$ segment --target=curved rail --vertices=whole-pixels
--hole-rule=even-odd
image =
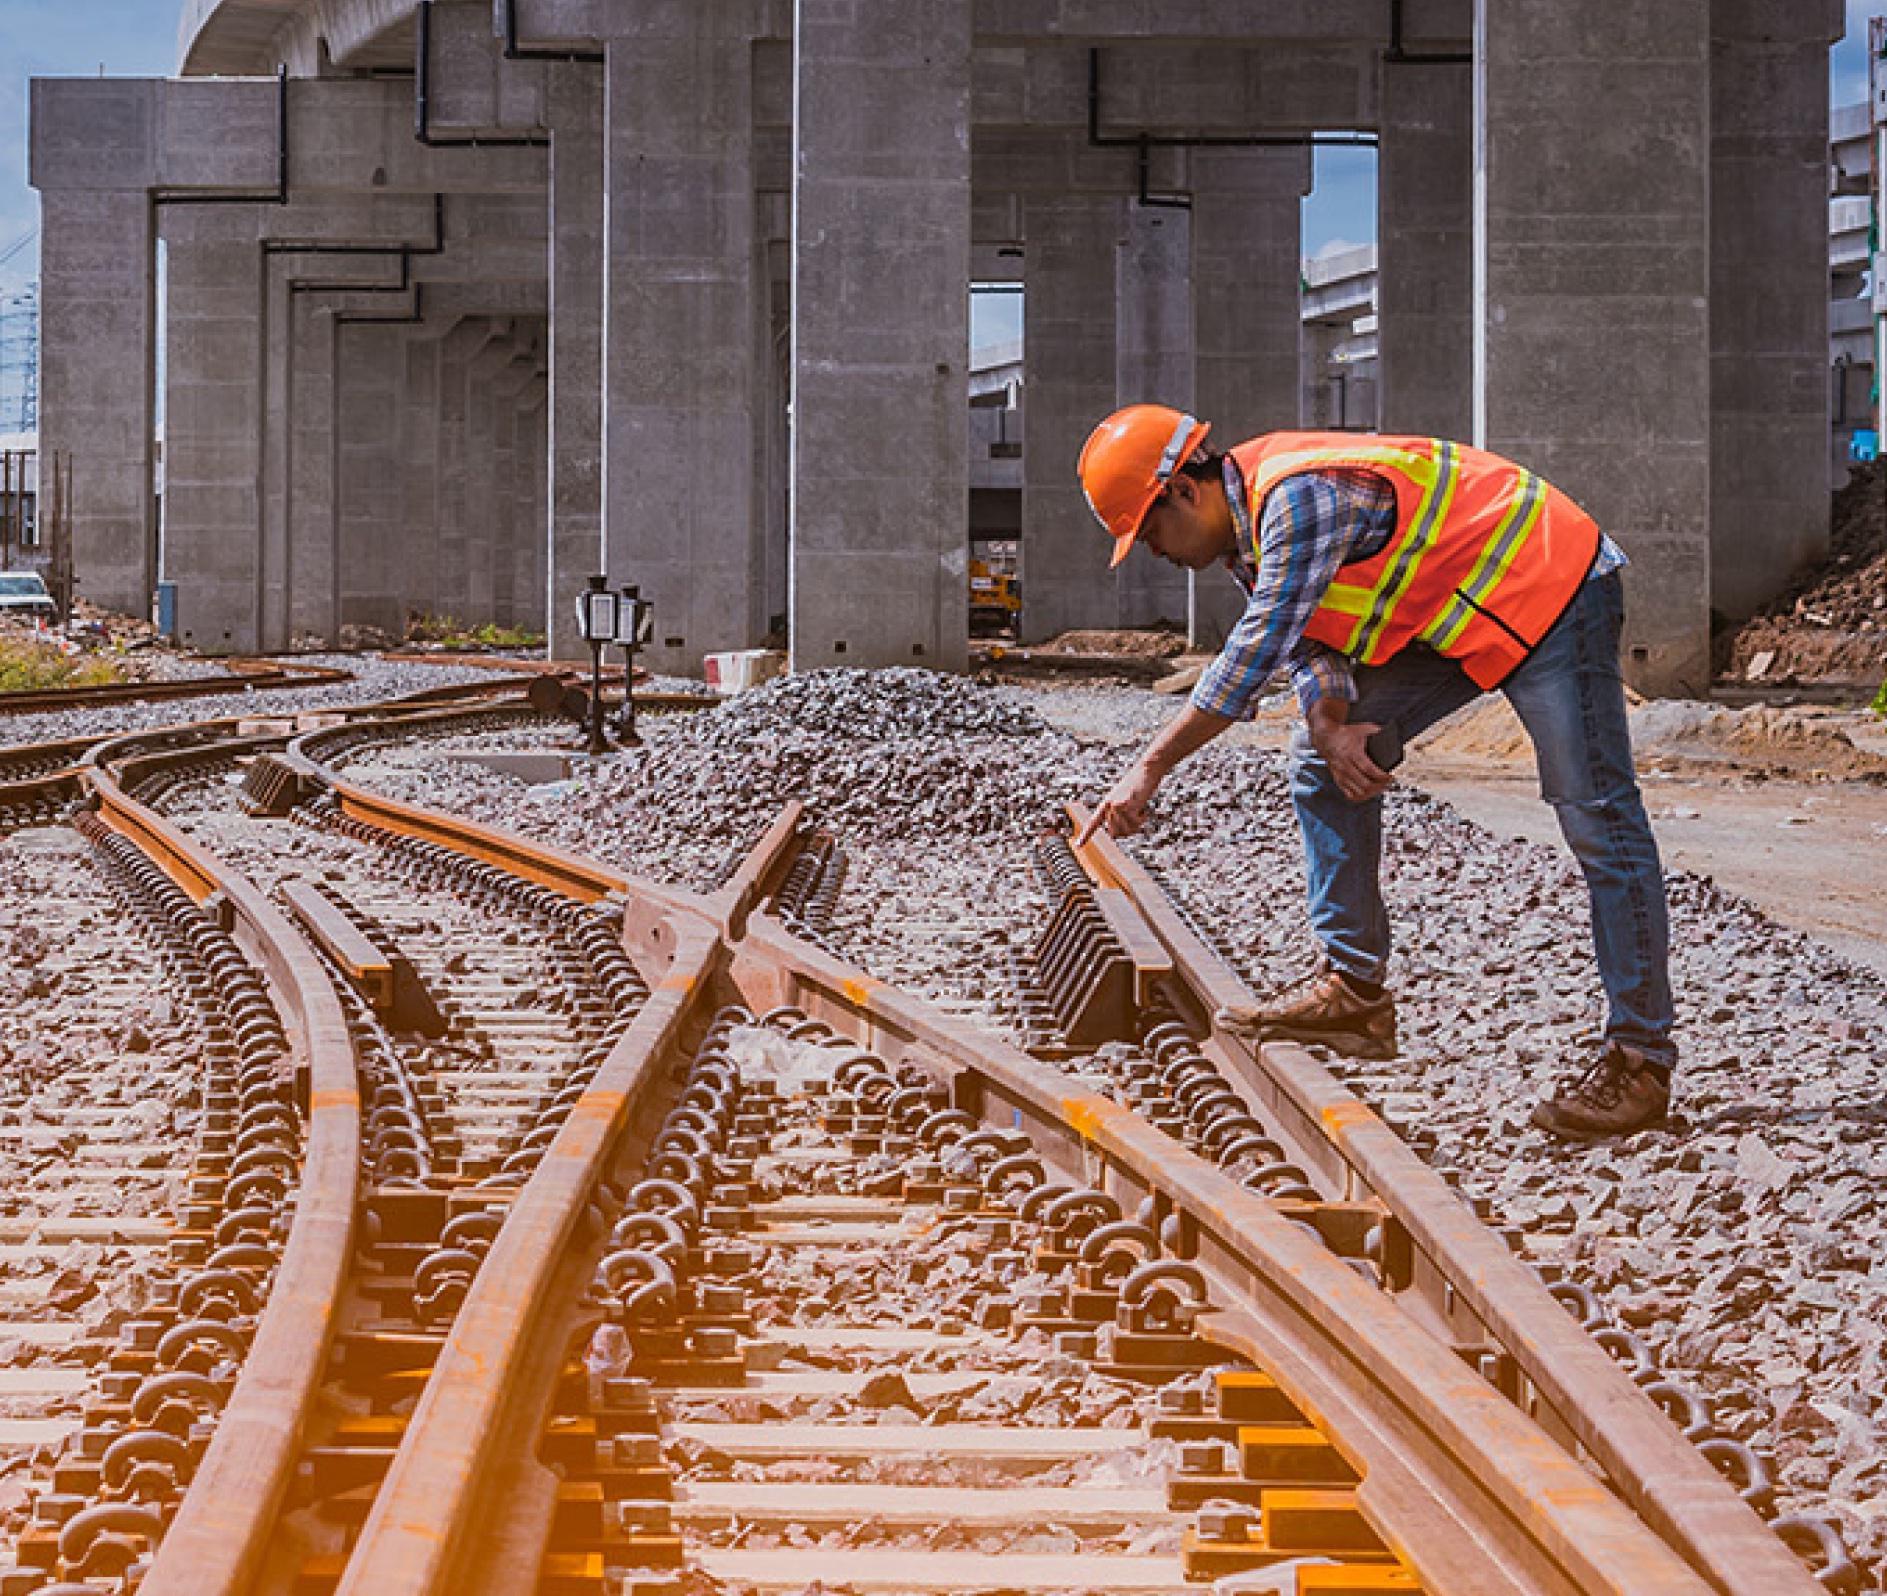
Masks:
[[[879,1053],[950,1081],[952,1101],[994,1126],[1024,1128],[1044,1163],[1152,1213],[1214,1288],[1198,1332],[1261,1365],[1361,1475],[1358,1507],[1435,1596],[1776,1596],[1817,1590],[1815,1581],[1522,1268],[1381,1121],[1299,1049],[1243,1050],[1215,1035],[1208,1048],[1295,1135],[1340,1190],[1385,1201],[1462,1307],[1459,1326],[1491,1330],[1544,1399],[1537,1422],[1454,1353],[1444,1325],[1365,1279],[1273,1205],[1121,1104],[1081,1089],[996,1036],[955,1021],[797,937],[763,904],[800,843],[797,811],[781,817],[724,892],[709,900],[632,881],[591,861],[351,786],[309,756],[342,731],[304,735],[283,759],[357,818],[455,850],[580,900],[626,899],[625,929],[656,992],[584,1091],[509,1213],[448,1337],[341,1581],[343,1593],[443,1596],[490,1581],[478,1560],[518,1505],[515,1488],[567,1350],[554,1330],[582,1284],[589,1206],[638,1122],[638,1107],[711,991],[729,987],[754,1010],[792,1004]],[[149,848],[198,901],[220,891],[281,992],[316,1073],[321,1156],[313,1140],[296,1230],[252,1354],[145,1591],[237,1594],[257,1568],[297,1458],[349,1257],[359,1111],[343,1018],[311,955],[268,904],[123,792],[119,780],[176,758],[122,739],[85,773],[107,822]],[[1083,851],[1093,876],[1129,893],[1171,954],[1183,1001],[1203,1012],[1250,997],[1121,850],[1106,842]],[[1625,1501],[1594,1478],[1554,1435],[1569,1434],[1613,1472]],[[469,713],[412,716],[402,729]]]
[[[190,1596],[245,1589],[261,1568],[298,1456],[295,1443],[313,1411],[349,1264],[358,1194],[360,1108],[354,1056],[340,1002],[312,950],[275,907],[243,878],[219,864],[171,824],[127,795],[112,772],[94,767],[84,777],[105,824],[130,838],[199,902],[216,893],[229,906],[237,936],[265,971],[308,1073],[309,1095],[304,1161],[288,1240],[241,1372],[150,1574],[140,1587],[145,1596]]]
[[[1764,1596],[1816,1588],[1791,1551],[1730,1491],[1708,1461],[1682,1438],[1615,1360],[1577,1326],[1544,1285],[1393,1130],[1303,1048],[1274,1042],[1257,1048],[1216,1029],[1207,1049],[1251,1095],[1280,1120],[1297,1145],[1353,1194],[1371,1194],[1387,1205],[1446,1287],[1463,1329],[1473,1317],[1507,1350],[1550,1413],[1542,1416],[1591,1454],[1627,1501],[1725,1593]],[[1127,892],[1173,958],[1177,970],[1208,1016],[1227,1006],[1253,1004],[1254,994],[1196,935],[1142,867],[1111,839],[1098,835],[1077,853],[1097,881]],[[1078,834],[1087,812],[1071,805]]]
[[[342,683],[354,679],[351,672],[335,667],[307,666],[264,660],[230,660],[227,674],[167,681],[106,683],[74,687],[0,693],[0,715],[87,708],[127,702],[172,700],[256,689],[304,688]]]
[[[516,1201],[461,1307],[338,1589],[341,1596],[397,1596],[412,1591],[464,1591],[473,1582],[468,1563],[486,1553],[479,1523],[504,1511],[498,1499],[506,1471],[529,1450],[565,1350],[548,1331],[560,1295],[552,1287],[565,1266],[597,1185],[610,1165],[640,1103],[707,994],[722,949],[712,925],[684,913],[675,927],[674,954],[664,972],[649,971],[652,996],[572,1109],[543,1161]]]

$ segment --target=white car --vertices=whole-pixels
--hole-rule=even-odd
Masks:
[[[33,572],[0,572],[0,613],[52,620],[57,617],[57,605],[41,576]]]

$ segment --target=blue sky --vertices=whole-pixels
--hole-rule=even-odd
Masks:
[[[179,8],[175,0],[0,0],[0,258],[21,247],[0,265],[0,295],[21,288],[37,271],[37,198],[26,182],[27,78],[33,75],[163,75],[174,69]],[[1316,187],[1304,207],[1304,244],[1307,255],[1339,244],[1366,242],[1375,237],[1373,152],[1333,149],[1317,151]],[[1846,0],[1848,35],[1831,54],[1831,81],[1836,105],[1863,99],[1866,93],[1866,17],[1887,12],[1887,0]]]

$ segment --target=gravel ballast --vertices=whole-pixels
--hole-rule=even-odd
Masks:
[[[0,694],[0,746],[119,734],[188,722],[235,716],[275,716],[377,702],[425,690],[490,679],[492,673],[482,668],[390,661],[373,655],[297,656],[295,664],[341,668],[352,672],[353,681],[306,688],[249,689],[187,698],[111,704],[82,709],[20,713],[8,712],[5,696]]]
[[[1854,1549],[1874,1559],[1887,1550],[1887,1445],[1878,1405],[1887,1335],[1887,995],[1880,980],[1698,877],[1674,874],[1670,887],[1683,1054],[1674,1127],[1596,1149],[1566,1148],[1529,1127],[1526,1112],[1560,1074],[1589,1062],[1602,1014],[1583,887],[1572,860],[1558,850],[1498,839],[1422,793],[1400,788],[1390,796],[1383,876],[1400,938],[1393,979],[1401,1004],[1402,1058],[1386,1069],[1439,1144],[1434,1157],[1467,1194],[1489,1198],[1495,1221],[1525,1231],[1528,1256],[1556,1261],[1599,1291],[1614,1319],[1639,1333],[1667,1371],[1712,1396],[1720,1429],[1774,1458],[1784,1509],[1835,1510]],[[420,755],[368,752],[349,767],[357,778],[681,885],[710,889],[788,798],[798,798],[844,842],[850,869],[831,932],[838,949],[882,979],[909,984],[975,1013],[994,1011],[1006,952],[1033,942],[1046,907],[1029,862],[1029,842],[1071,796],[1093,801],[1159,719],[1144,693],[1088,688],[1077,699],[895,670],[793,677],[699,716],[655,723],[648,748],[570,782],[535,788]],[[1278,753],[1221,742],[1193,759],[1162,788],[1148,832],[1133,844],[1260,993],[1304,973],[1315,958],[1303,907],[1300,848]]]

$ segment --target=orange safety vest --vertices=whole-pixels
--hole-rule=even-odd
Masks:
[[[1529,655],[1567,608],[1592,568],[1601,541],[1597,524],[1566,495],[1524,467],[1479,449],[1433,438],[1346,433],[1278,432],[1255,437],[1229,451],[1245,481],[1255,543],[1267,496],[1285,479],[1305,471],[1366,470],[1391,484],[1397,500],[1396,530],[1378,554],[1341,566],[1306,627],[1306,635],[1366,665],[1379,664],[1417,640],[1458,662],[1482,689],[1493,689]]]

